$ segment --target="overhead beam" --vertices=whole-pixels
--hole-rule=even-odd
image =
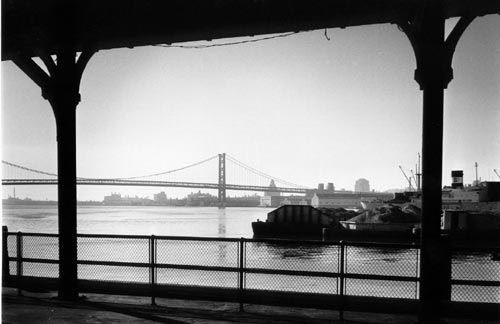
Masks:
[[[83,51],[87,44],[91,44],[98,50],[103,49],[122,48],[193,41],[289,32],[298,31],[388,23],[393,23],[413,17],[420,11],[425,0],[283,0],[224,0],[218,1],[196,0],[174,1],[152,0],[74,0],[71,14],[74,18],[71,24],[72,41],[76,51]],[[29,1],[14,1],[2,0],[2,60],[11,60],[20,55],[32,57],[44,54],[55,54],[64,42],[53,32],[63,27],[59,23],[57,6],[60,0]],[[443,13],[445,18],[469,15],[478,16],[489,14],[500,13],[500,0],[446,0],[443,4]]]

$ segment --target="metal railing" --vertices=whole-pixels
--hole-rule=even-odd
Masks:
[[[242,303],[283,303],[315,305],[327,301],[326,307],[344,310],[349,297],[372,297],[414,301],[418,298],[419,280],[419,246],[410,244],[401,244],[254,239],[211,238],[127,235],[102,235],[78,234],[78,289],[82,292],[113,293],[151,296],[153,304],[156,297],[171,296],[202,299],[222,299]],[[4,284],[23,289],[38,286],[57,287],[58,270],[58,234],[49,234],[4,232]],[[500,303],[500,261],[493,261],[490,254],[500,252],[494,249],[453,249],[452,274],[450,279],[451,301]],[[286,301],[279,296],[286,296]]]

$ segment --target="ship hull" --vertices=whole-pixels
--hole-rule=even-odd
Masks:
[[[308,224],[286,223],[280,223],[262,222],[252,222],[252,229],[255,237],[275,238],[278,237],[305,237],[322,238],[323,228],[326,226],[319,224]]]

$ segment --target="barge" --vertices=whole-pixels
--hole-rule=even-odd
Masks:
[[[268,213],[266,221],[260,221],[252,222],[252,226],[254,237],[278,238],[283,237],[304,237],[321,239],[323,234],[323,229],[328,228],[342,228],[340,221],[346,220],[356,215],[355,211],[351,211],[341,208],[317,208],[306,205],[284,205]]]

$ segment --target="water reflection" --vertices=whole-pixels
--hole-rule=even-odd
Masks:
[[[226,237],[226,210],[225,208],[223,209],[219,209],[218,212],[218,237]],[[227,253],[227,244],[218,244],[218,261],[221,263],[225,261],[226,261]]]
[[[326,256],[328,253],[332,252],[332,246],[328,246],[317,244],[312,245],[292,243],[275,243],[257,242],[252,244],[264,250],[266,254],[281,259],[289,259],[308,260],[315,259],[322,256]]]
[[[219,209],[218,216],[218,236],[221,237],[226,237],[226,209]]]
[[[252,237],[251,222],[266,215],[269,210],[256,208],[237,208],[219,209],[215,208],[153,207],[149,208],[133,207],[121,208],[101,206],[95,207],[79,208],[78,227],[79,233],[127,234],[228,237]],[[335,273],[339,271],[340,247],[333,242],[291,243],[284,241],[246,241],[245,259],[247,268],[307,271],[321,271]],[[176,240],[159,239],[157,262],[164,264],[238,267],[239,255],[238,242]],[[393,248],[347,246],[345,258],[347,273],[391,275],[414,277],[418,274],[419,250],[411,248],[402,250]],[[79,238],[78,256],[80,260],[96,260],[126,262],[148,262],[148,240]],[[336,293],[336,278],[247,273],[246,280],[247,288],[296,291]],[[3,207],[4,216],[3,222],[13,232],[19,231],[52,233],[57,232],[57,208],[52,206],[17,208]],[[500,280],[500,262],[491,260],[491,253],[462,252],[453,254],[452,279],[481,280]],[[205,272],[174,269],[164,269],[159,272],[159,282],[177,284],[201,284],[213,286],[235,286],[237,281],[236,274],[229,272]],[[400,284],[367,280],[349,279],[346,283],[346,293],[358,295],[378,295],[413,298],[414,283]],[[83,279],[131,280],[141,282],[147,278],[148,271],[141,268],[79,265],[79,275]],[[476,287],[464,285],[453,285],[453,300],[499,302],[500,287]],[[37,239],[25,237],[24,244],[25,256],[58,259],[58,244],[52,239]],[[58,275],[57,267],[42,269],[36,273],[52,277]],[[8,240],[9,256],[15,256],[15,237],[11,236]],[[11,262],[11,274],[15,274],[16,264]],[[33,270],[40,264],[32,263]],[[26,268],[27,273],[36,272],[30,269]]]

